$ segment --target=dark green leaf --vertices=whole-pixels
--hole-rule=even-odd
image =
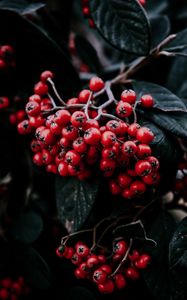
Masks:
[[[38,252],[32,248],[28,247],[24,247],[22,248],[18,248],[17,255],[16,260],[17,258],[17,263],[19,266],[20,271],[25,277],[31,287],[41,289],[45,289],[49,287],[51,283],[51,274],[48,266],[41,256],[40,256]]]
[[[84,223],[88,217],[90,213],[96,198],[99,186],[99,180],[97,179],[91,182],[81,181],[76,178],[65,178],[57,177],[56,182],[56,198],[58,213],[60,220],[64,225],[69,232],[75,231],[79,229]]]
[[[172,284],[172,299],[175,300],[185,300],[187,296],[187,279],[186,275],[187,269],[187,218],[186,216],[179,224],[173,236],[169,246],[169,255],[170,269],[170,273]]]
[[[174,52],[187,53],[187,29],[184,29],[184,30],[177,33],[175,38],[165,46],[161,48],[162,50],[170,52]]]
[[[123,237],[127,239],[133,238],[134,239],[140,240],[142,241],[153,245],[156,246],[156,242],[153,240],[147,237],[145,229],[143,224],[139,219],[138,221],[130,223],[125,225],[121,225],[116,228],[113,230],[113,234],[118,237]]]
[[[75,40],[76,49],[78,54],[84,63],[85,63],[89,66],[91,71],[97,74],[100,74],[101,70],[101,65],[95,49],[89,42],[89,41],[84,38],[84,37],[76,35]]]
[[[43,221],[40,215],[33,211],[30,211],[23,213],[20,215],[18,217],[13,223],[10,232],[11,234],[15,240],[25,243],[32,243],[38,238],[42,231],[43,227]]]
[[[1,1],[0,2],[0,9],[10,10],[14,11],[23,15],[28,14],[34,13],[39,9],[45,6],[45,4],[43,3],[33,3],[31,4],[27,2],[29,1],[21,0],[3,0]]]
[[[152,110],[151,111],[154,109],[160,110],[164,112],[187,112],[186,106],[184,105],[183,101],[170,91],[164,87],[156,84],[142,81],[133,81],[132,83],[133,87],[136,92],[138,96],[138,98],[142,96],[144,94],[151,94],[154,99],[154,106]]]
[[[170,281],[168,261],[168,257],[169,243],[172,235],[175,229],[175,223],[172,217],[166,212],[162,211],[152,222],[151,228],[148,232],[149,237],[153,239],[157,242],[157,247],[149,247],[147,246],[144,250],[151,255],[152,260],[152,264],[143,273],[145,281],[147,285],[156,299],[161,300],[167,300],[171,299],[170,294]]]
[[[159,16],[154,16],[151,18],[150,19],[151,28],[152,38],[151,47],[153,48],[157,46],[162,40],[167,37],[170,31],[170,27],[171,29],[169,18],[165,15],[157,15]]]
[[[158,1],[152,0],[148,0],[150,1],[146,1],[146,7],[145,5],[146,10],[150,16],[160,15],[166,12],[166,11],[168,7],[168,0],[156,0]]]
[[[129,0],[125,1],[121,0],[90,0],[89,2],[91,13],[97,28],[104,38],[115,47],[125,52],[129,52],[132,54],[145,55],[149,52],[150,48],[150,32],[149,23],[145,11],[139,3],[135,0]]]

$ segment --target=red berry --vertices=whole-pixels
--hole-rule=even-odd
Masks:
[[[107,280],[107,276],[108,274],[104,271],[100,269],[97,269],[93,274],[93,281],[97,283],[97,284],[101,284],[105,282]]]
[[[142,106],[146,108],[150,108],[153,107],[154,103],[154,101],[151,95],[147,94],[145,95],[143,95],[140,100]]]
[[[98,77],[92,77],[89,84],[89,87],[92,91],[97,92],[103,89],[105,85],[102,79]]]
[[[34,102],[32,101],[39,103],[41,103],[41,97],[39,95],[35,94],[29,97],[29,101]]]
[[[121,255],[121,256],[125,254],[128,248],[128,246],[126,242],[122,240],[117,242],[116,242],[113,247],[113,252],[116,254]]]
[[[62,110],[58,110],[55,114],[54,117],[54,121],[59,125],[63,127],[67,125],[70,122],[71,116],[70,112],[64,109],[60,109]]]
[[[76,251],[77,255],[83,258],[83,257],[87,257],[90,252],[90,249],[84,244],[79,244],[79,245],[76,249]]]
[[[74,265],[80,265],[80,263],[81,263],[83,258],[79,255],[76,253],[72,256],[71,261]]]
[[[148,160],[139,160],[135,165],[135,170],[137,174],[137,175],[142,176],[148,175],[151,171],[152,169],[151,165]]]
[[[110,190],[113,195],[117,195],[121,193],[122,190],[121,189],[117,182],[115,180],[111,180],[109,187],[110,187]]]
[[[102,158],[105,160],[112,159],[116,159],[119,151],[117,149],[114,145],[113,147],[109,148],[104,148],[102,151]]]
[[[143,177],[143,181],[148,185],[153,185],[158,184],[160,180],[160,176],[159,173],[155,172],[157,173],[152,172],[154,173],[151,173]]]
[[[84,279],[85,278],[85,274],[82,272],[83,271],[79,269],[81,268],[77,268],[76,270],[75,268],[74,274],[77,279]]]
[[[132,137],[136,137],[136,132],[137,134],[138,129],[140,129],[140,125],[138,123],[135,123],[131,124],[128,128],[128,134]]]
[[[108,274],[111,274],[112,273],[112,269],[110,265],[108,265],[104,264],[106,265],[101,265],[99,269],[100,269]]]
[[[34,87],[34,93],[40,96],[43,96],[47,94],[48,92],[48,87],[45,83],[41,82],[38,82]]]
[[[81,111],[77,111],[73,113],[71,117],[71,122],[73,126],[78,127],[83,127],[86,121],[86,116],[84,112]]]
[[[84,16],[87,17],[90,15],[90,11],[89,7],[85,6],[87,7],[84,7],[82,11],[83,11]]]
[[[83,90],[79,93],[79,94],[78,98],[80,103],[86,104],[89,98],[90,98],[91,92],[90,90],[85,89]]]
[[[99,129],[99,124],[97,120],[87,120],[84,126],[84,130],[86,130],[92,127]]]
[[[30,133],[31,131],[31,127],[28,120],[24,120],[18,124],[17,128],[19,133],[25,135]]]
[[[106,127],[107,130],[112,132],[116,134],[117,135],[121,134],[121,124],[122,122],[115,120],[111,120],[107,122]]]
[[[25,120],[26,114],[24,110],[19,110],[18,112],[17,110],[16,116],[18,121],[21,122],[24,118]]]
[[[54,164],[50,164],[46,166],[46,171],[50,173],[57,174],[58,173],[57,166]]]
[[[131,90],[124,90],[121,95],[121,100],[124,102],[126,102],[130,104],[134,104],[136,100],[136,95],[135,91]]]
[[[124,142],[121,149],[122,153],[128,156],[133,156],[135,155],[137,151],[137,147],[135,143],[131,141],[126,141],[128,142]]]
[[[39,142],[40,141],[34,140],[33,139],[30,145],[32,151],[35,152],[39,152],[41,150],[41,146]]]
[[[117,289],[123,289],[126,285],[127,283],[125,278],[124,275],[119,273],[120,274],[116,274],[114,277],[115,287],[116,285]]]
[[[70,247],[66,247],[66,251],[64,255],[65,258],[68,259],[72,259],[72,258],[74,254],[75,253],[74,248]]]
[[[149,264],[151,259],[149,255],[145,254],[143,255],[141,255],[139,259],[135,262],[135,266],[139,269],[145,269],[148,265]]]
[[[29,123],[31,127],[37,128],[43,125],[45,121],[42,116],[39,115],[35,117],[30,117],[29,119]]]
[[[100,162],[100,170],[104,172],[106,176],[106,177],[110,177],[113,173],[114,170],[116,166],[116,163],[112,160],[103,160],[103,158]],[[112,173],[111,174],[111,175],[108,174]]]
[[[126,270],[126,276],[127,278],[132,280],[135,281],[139,279],[140,278],[140,274],[138,270],[136,268],[130,267]]]
[[[62,163],[61,161],[58,165],[58,171],[61,176],[65,177],[69,175],[68,168],[68,164],[67,163],[62,161]]]
[[[53,160],[53,158],[50,154],[48,150],[44,149],[42,151],[42,161],[44,165],[46,165],[50,164]]]
[[[40,106],[37,102],[33,101],[29,101],[26,106],[26,113],[30,116],[37,116],[40,112]]]
[[[131,192],[135,195],[140,195],[144,193],[145,193],[146,189],[146,188],[145,184],[141,181],[139,180],[137,180],[133,182],[130,187]]]
[[[88,146],[87,145],[84,139],[85,138],[80,137],[76,139],[73,143],[73,145],[72,145],[74,150],[79,153],[85,153],[87,149]]]
[[[114,286],[115,288],[113,281],[109,279],[110,280],[108,280],[101,284],[98,284],[99,291],[104,294],[111,293],[114,291]]]
[[[50,129],[51,133],[53,133],[55,135],[60,135],[62,130],[60,124],[59,126],[56,122],[52,121],[50,125]]]
[[[0,109],[7,108],[8,107],[10,103],[9,102],[9,98],[7,97],[0,97]]]
[[[142,159],[147,157],[151,155],[151,151],[152,152],[150,147],[148,145],[144,144],[141,144],[137,146],[137,154],[138,158]]]
[[[99,260],[97,256],[93,254],[87,259],[87,264],[88,268],[92,268],[98,265],[99,264]]]
[[[133,250],[132,254],[129,254],[129,259],[133,262],[138,260],[140,256],[139,252],[137,250]]]
[[[138,129],[136,136],[137,140],[144,144],[149,144],[154,140],[154,136],[153,132],[149,129],[145,127],[140,127],[142,128]]]
[[[100,263],[103,264],[106,262],[106,257],[103,255],[101,254],[97,256]]]
[[[43,129],[45,130],[41,131],[39,138],[40,141],[44,144],[49,145],[53,144],[55,140],[54,136],[49,129]]]
[[[126,174],[124,173],[122,173],[118,175],[118,183],[121,188],[125,188],[129,187],[132,181],[132,178]]]
[[[65,159],[67,163],[72,165],[75,166],[79,164],[81,160],[81,158],[79,154],[74,150],[70,150],[66,153],[65,158]]]
[[[78,129],[72,125],[68,125],[62,129],[62,133],[63,137],[70,141],[75,140],[78,136]]]
[[[9,122],[13,125],[17,124],[18,120],[17,119],[16,113],[13,113],[9,115]]]
[[[43,72],[42,71],[40,78],[43,83],[46,83],[48,78],[53,78],[54,76],[52,72],[48,70],[47,70]]]
[[[159,162],[157,158],[153,156],[149,156],[147,159],[147,160],[151,165],[153,171],[157,171],[158,170],[160,166]]]
[[[87,129],[84,134],[84,139],[87,144],[92,145],[97,145],[99,142],[101,138],[101,134],[99,130],[99,129],[92,127],[88,129]]]
[[[115,144],[116,140],[116,136],[115,133],[114,133],[110,131],[106,131],[102,134],[101,139],[101,143],[103,146],[104,147],[109,148],[107,147],[111,147]]]
[[[8,290],[5,288],[1,288],[0,291],[0,299],[3,300],[8,300],[10,294]]]
[[[119,102],[116,108],[116,112],[119,117],[124,118],[129,117],[132,113],[133,109],[131,105],[132,104],[126,103],[128,102],[119,101]]]
[[[42,154],[39,152],[38,152],[34,155],[33,159],[33,163],[39,166],[42,166],[43,165]]]
[[[132,191],[131,190],[126,188],[127,189],[124,189],[122,194],[123,198],[128,199],[128,200],[132,199],[134,195]]]

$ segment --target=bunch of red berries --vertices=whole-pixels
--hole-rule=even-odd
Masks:
[[[10,68],[14,68],[16,65],[14,57],[14,50],[12,46],[10,45],[3,45],[1,46],[0,47],[0,70],[5,70]]]
[[[0,281],[0,300],[17,300],[29,294],[29,288],[26,286],[25,281],[23,277],[19,277],[17,280],[13,280],[13,279],[9,277],[1,280]]]
[[[89,0],[82,0],[82,12],[85,18],[88,18],[88,22],[90,27],[93,28],[95,27],[95,25],[90,12],[89,4]]]
[[[140,270],[147,268],[150,262],[150,256],[144,253],[142,254],[138,251],[129,247],[129,243],[122,239],[114,242],[113,247],[112,254],[107,258],[105,254],[101,251],[101,253],[97,254],[93,254],[91,249],[83,242],[77,242],[74,247],[69,247],[64,244],[57,249],[56,253],[58,257],[69,259],[76,267],[74,274],[79,279],[87,279],[92,282],[96,283],[98,288],[101,293],[112,293],[113,291],[122,289],[127,286],[128,281],[135,281],[139,279],[140,275]]]
[[[180,196],[181,198],[186,199],[187,199],[187,192],[186,188],[187,184],[187,163],[184,159],[183,161],[179,163],[178,168],[178,170],[176,178],[175,186],[174,190],[176,194]]]
[[[72,98],[65,102],[61,99],[63,106],[57,106],[54,101],[49,92],[48,82],[51,84],[59,99],[59,96],[52,81],[53,75],[50,71],[46,71],[41,74],[41,81],[36,84],[34,88],[34,95],[30,96],[25,110],[29,118],[18,124],[18,131],[22,134],[35,133],[35,138],[31,143],[31,148],[34,153],[33,162],[39,166],[45,166],[48,172],[58,173],[62,176],[75,176],[82,180],[91,176],[97,165],[104,177],[111,178],[110,185],[111,192],[115,195],[119,194],[128,199],[144,194],[147,188],[156,184],[159,182],[159,162],[157,158],[152,155],[152,151],[150,145],[154,138],[152,131],[145,127],[141,127],[138,123],[134,122],[130,125],[130,119],[135,113],[135,109],[136,105],[141,105],[148,109],[154,105],[154,101],[151,95],[143,95],[139,101],[136,100],[136,93],[131,90],[124,90],[121,94],[121,100],[117,101],[112,97],[100,105],[96,106],[100,93],[102,96],[107,88],[104,82],[99,77],[94,77],[90,80],[89,89],[85,89],[80,92],[77,98]],[[107,108],[113,105],[115,110],[115,114],[108,114]]]

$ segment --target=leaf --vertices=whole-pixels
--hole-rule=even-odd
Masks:
[[[30,247],[24,247],[20,248],[20,246],[17,250],[16,260],[19,267],[20,272],[24,275],[30,286],[37,289],[46,289],[50,286],[51,282],[51,274],[49,268],[47,264],[39,254],[37,251]]]
[[[177,33],[175,38],[165,46],[160,49],[166,51],[170,52],[174,52],[187,53],[187,29],[185,29]]]
[[[140,56],[148,54],[150,47],[150,39],[151,41],[149,23],[145,11],[139,3],[135,0],[102,0],[104,1],[96,0],[90,0],[89,3],[90,8],[92,17],[97,28],[103,37],[112,45],[120,50],[125,52],[129,52],[132,54],[136,54]]]
[[[143,224],[140,219],[137,221],[127,224],[118,226],[118,227],[113,230],[113,234],[116,236],[121,237],[121,236],[128,239],[132,238],[135,239],[152,244],[152,245],[156,246],[156,242],[153,240],[147,237],[145,229]]]
[[[167,300],[171,299],[170,294],[170,279],[169,270],[168,257],[169,243],[172,235],[175,229],[175,223],[173,218],[165,211],[161,211],[155,219],[151,221],[152,224],[148,233],[149,237],[153,239],[157,242],[157,247],[152,247],[146,246],[144,250],[146,252],[151,256],[152,260],[152,264],[148,268],[143,271],[143,275],[146,283],[148,287],[156,299],[161,300]]]
[[[90,42],[83,37],[78,35],[76,35],[75,38],[75,43],[78,54],[84,63],[88,65],[90,67],[91,71],[97,74],[100,74],[101,72],[101,65],[95,49],[90,43]]]
[[[146,7],[145,5],[146,10],[150,16],[161,15],[163,13],[165,13],[168,7],[168,0],[156,0],[158,1],[152,0],[148,0],[150,1],[146,1]]]
[[[38,10],[45,6],[45,4],[43,3],[33,3],[31,4],[24,0],[4,0],[0,1],[0,9],[10,10],[14,11],[23,15],[35,13]]]
[[[156,84],[142,81],[135,81],[133,80],[132,84],[134,89],[136,92],[139,98],[144,94],[151,94],[154,100],[154,105],[152,109],[150,110],[156,109],[160,110],[164,112],[187,112],[186,106],[184,105],[183,101],[174,94],[164,87]]]
[[[187,269],[187,217],[186,217],[179,223],[177,228],[173,236],[169,246],[169,254],[170,270],[170,274],[172,282],[172,299],[175,300],[185,300],[187,296],[187,279],[186,275]]]
[[[95,179],[93,182],[81,181],[76,178],[66,178],[56,177],[56,201],[57,205],[58,213],[60,220],[64,225],[68,231],[68,232],[72,232],[78,230],[84,223],[88,217],[90,213],[96,198],[99,187],[99,180]]]
[[[25,212],[18,216],[18,218],[14,221],[10,230],[10,232],[14,239],[16,240],[27,244],[32,243],[38,238],[42,231],[43,227],[43,221],[40,215],[33,211],[27,211],[29,212]]]
[[[153,48],[155,47],[163,40],[167,37],[169,33],[171,28],[170,23],[168,16],[164,15],[160,15],[156,16],[154,14],[154,16],[150,18],[151,29],[152,37],[151,47]]]

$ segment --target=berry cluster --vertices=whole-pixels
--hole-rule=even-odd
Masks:
[[[69,247],[64,244],[57,249],[56,253],[58,257],[69,259],[76,267],[75,271],[74,273],[77,279],[87,279],[92,282],[96,283],[98,288],[101,293],[112,293],[113,291],[122,289],[127,286],[128,281],[135,281],[139,279],[140,275],[140,270],[147,268],[150,262],[150,256],[144,253],[142,254],[138,251],[136,249],[132,250],[129,246],[128,242],[122,239],[114,242],[113,246],[112,255],[107,258],[105,254],[101,253],[97,254],[93,254],[91,249],[84,243],[80,241],[76,243],[75,247]]]
[[[23,277],[20,277],[16,280],[13,279],[9,277],[0,280],[0,300],[17,300],[23,297],[24,296],[28,295],[29,291],[29,288],[26,286],[25,281]]]
[[[1,46],[0,47],[0,70],[5,70],[10,68],[14,68],[16,65],[14,57],[14,50],[12,46],[10,45],[3,45]]]
[[[52,83],[54,89],[53,75],[50,71],[46,71],[41,74],[41,81],[36,84],[34,88],[34,95],[30,96],[25,108],[28,119],[23,121],[18,124],[18,131],[22,134],[35,133],[35,138],[31,143],[31,148],[34,153],[33,162],[39,166],[45,166],[48,172],[58,173],[62,176],[75,176],[82,180],[90,177],[97,165],[104,177],[111,178],[110,185],[111,192],[115,195],[119,194],[128,199],[141,195],[145,192],[147,188],[158,183],[159,179],[159,162],[157,158],[152,155],[150,144],[154,138],[152,131],[145,127],[141,127],[138,123],[134,122],[130,125],[130,120],[135,114],[135,109],[136,105],[141,105],[147,109],[154,105],[154,101],[151,95],[143,95],[139,101],[136,100],[136,93],[131,90],[124,90],[121,94],[120,102],[111,98],[99,106],[96,106],[98,95],[105,92],[106,86],[102,79],[94,77],[90,80],[89,89],[85,89],[80,92],[77,98],[72,98],[65,102],[61,99],[63,106],[57,106],[49,93],[48,83]],[[107,108],[113,105],[114,115],[108,113]]]

